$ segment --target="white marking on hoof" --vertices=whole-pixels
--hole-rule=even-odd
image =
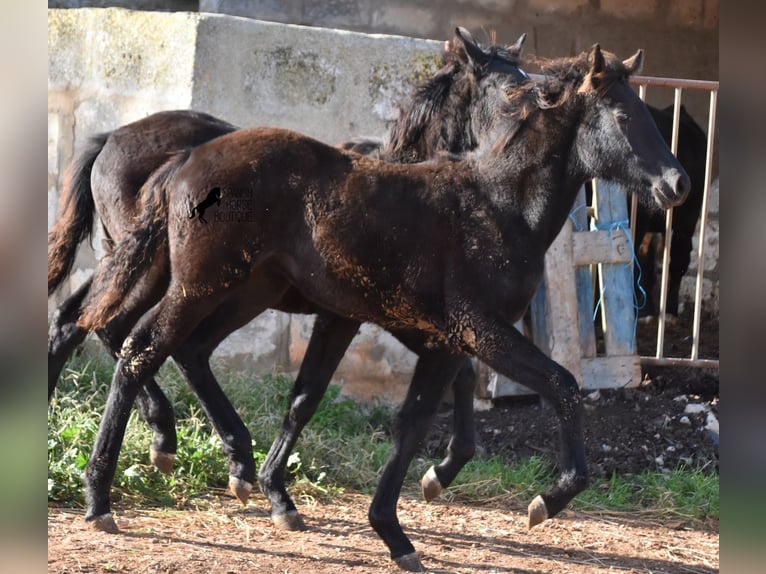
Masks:
[[[150,447],[150,461],[159,471],[165,474],[171,474],[173,470],[176,455],[156,450],[154,447]]]
[[[394,559],[395,562],[400,569],[411,572],[424,572],[426,571],[422,565],[418,552],[414,552]]]
[[[272,514],[271,518],[275,526],[283,530],[298,531],[305,531],[307,528],[302,518],[296,509],[282,514]]]
[[[91,528],[95,530],[113,534],[119,533],[119,529],[111,513],[106,513],[108,514],[101,515],[87,521]]]
[[[530,529],[536,525],[541,523],[548,518],[548,513],[546,505],[542,497],[539,495],[528,505],[528,517],[529,521],[528,526]]]
[[[441,484],[435,471],[435,467],[431,466],[423,477],[421,481],[422,490],[425,501],[428,502],[432,501],[440,495],[443,489]]]
[[[230,475],[229,480],[229,491],[235,496],[245,505],[247,505],[248,499],[253,487],[252,484],[236,477]]]

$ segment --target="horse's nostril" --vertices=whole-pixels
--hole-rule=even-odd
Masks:
[[[691,188],[690,178],[685,172],[681,172],[676,183],[676,194],[680,202],[684,201],[688,195]]]

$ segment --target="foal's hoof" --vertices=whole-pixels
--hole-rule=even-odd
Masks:
[[[528,505],[528,519],[529,521],[528,526],[530,529],[536,525],[541,523],[548,518],[548,513],[546,505],[542,497],[539,495]]]
[[[439,496],[442,492],[443,488],[435,471],[435,469],[432,465],[428,470],[423,477],[421,481],[423,496],[426,502],[430,502]]]
[[[417,552],[413,552],[394,559],[395,562],[400,569],[410,572],[426,572],[420,560],[420,558]]]
[[[307,528],[302,518],[296,509],[282,514],[272,514],[271,518],[275,526],[283,530],[298,531],[305,531]]]
[[[93,529],[99,531],[114,534],[120,533],[111,513],[106,513],[108,514],[101,515],[87,521],[88,525]]]
[[[247,505],[248,499],[252,489],[252,484],[236,477],[230,475],[229,480],[229,491],[233,494],[245,505]]]
[[[150,447],[150,459],[152,464],[161,472],[165,474],[171,474],[174,468],[175,454],[168,453],[156,450],[152,447]]]

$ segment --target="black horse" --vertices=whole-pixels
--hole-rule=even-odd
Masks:
[[[70,169],[62,197],[62,216],[49,234],[49,293],[54,291],[71,267],[77,243],[88,236],[94,205],[112,241],[124,239],[140,208],[137,182],[143,182],[174,150],[194,146],[237,128],[205,114],[177,111],[156,114],[95,139]],[[390,161],[418,161],[435,155],[473,149],[491,128],[493,112],[503,100],[507,85],[522,81],[527,76],[516,67],[525,34],[513,45],[481,49],[464,29],[457,29],[455,38],[446,45],[442,67],[431,80],[420,86],[393,128],[389,142],[381,150],[379,143],[360,140],[342,144],[344,148],[371,153]],[[261,488],[276,493],[272,498],[274,523],[291,529],[304,526],[285,490],[284,475],[288,456],[298,436],[313,413],[359,324],[316,307],[296,290],[289,290],[274,307],[288,312],[319,313],[306,354],[292,393],[291,407],[284,424],[260,472]],[[177,361],[215,425],[230,461],[231,489],[245,502],[256,476],[249,433],[220,389],[207,364],[211,352],[224,337],[251,318],[246,304],[241,314],[236,306],[223,310],[207,340],[198,344],[196,357],[189,353]],[[454,381],[455,403],[455,433],[445,462],[429,470],[423,480],[424,496],[429,500],[437,496],[475,452],[472,399],[475,376],[470,361],[466,361]],[[156,383],[149,381],[139,395],[139,409],[156,433],[151,449],[152,462],[167,473],[172,467],[176,445],[172,409]],[[49,398],[66,359],[87,333],[75,326],[81,302],[90,289],[90,280],[64,304],[56,315],[49,336]],[[139,280],[133,300],[125,301],[119,318],[98,332],[116,354],[125,334],[146,308],[131,301],[158,299],[167,286],[167,273]],[[451,373],[442,374],[439,364],[419,367],[420,376],[453,378]]]
[[[680,109],[677,151],[676,155],[690,177],[691,188],[685,203],[673,209],[672,231],[666,311],[669,316],[677,317],[679,309],[679,293],[682,279],[689,267],[693,238],[701,210],[704,192],[707,139],[704,131],[682,105]],[[658,310],[654,297],[656,278],[656,250],[650,247],[646,252],[639,252],[636,274],[641,276],[641,285],[646,295],[646,302],[639,312],[642,319],[647,320],[657,314]],[[640,246],[647,233],[665,235],[665,213],[657,210],[647,209],[640,204],[637,213],[635,239],[636,246]],[[648,106],[652,116],[666,142],[670,145],[672,133],[673,105],[663,109]],[[642,296],[637,294],[637,301],[642,302]]]
[[[222,309],[247,307],[253,316],[274,305],[293,289],[338,318],[378,323],[420,350],[420,360],[397,421],[395,446],[384,470],[369,512],[370,522],[402,569],[421,570],[420,560],[396,519],[396,504],[406,470],[420,444],[450,378],[420,377],[419,368],[435,364],[454,375],[471,354],[501,373],[525,384],[553,405],[562,429],[560,476],[553,491],[537,496],[529,506],[530,527],[558,513],[587,483],[579,388],[572,374],[546,356],[514,328],[540,281],[545,253],[565,222],[579,187],[593,176],[615,181],[631,191],[652,195],[663,208],[680,204],[689,190],[689,177],[663,141],[646,108],[628,84],[628,77],[641,68],[642,52],[623,62],[596,46],[579,56],[544,63],[546,79],[508,88],[508,101],[495,114],[494,138],[487,138],[467,160],[407,165],[387,163],[337,149],[294,132],[270,128],[240,130],[174,156],[142,189],[144,211],[135,232],[118,246],[94,278],[93,295],[80,318],[82,328],[101,328],[117,313],[136,278],[153,271],[149,253],[168,254],[172,274],[166,294],[124,340],[95,447],[85,473],[88,522],[101,529],[117,530],[110,512],[109,492],[131,404],[138,392],[169,355],[182,357],[207,337]],[[253,189],[257,196],[256,221],[191,228],[188,218],[172,217],[184,206],[201,200],[214,186],[226,190]]]

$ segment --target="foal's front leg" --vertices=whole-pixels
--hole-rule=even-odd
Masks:
[[[528,339],[511,325],[493,325],[490,333],[479,347],[478,356],[495,370],[535,391],[553,406],[560,422],[560,457],[559,478],[552,492],[539,495],[528,505],[529,528],[559,513],[573,497],[587,487],[588,475],[582,427],[583,409],[580,389],[573,375],[563,367],[548,357]]]

